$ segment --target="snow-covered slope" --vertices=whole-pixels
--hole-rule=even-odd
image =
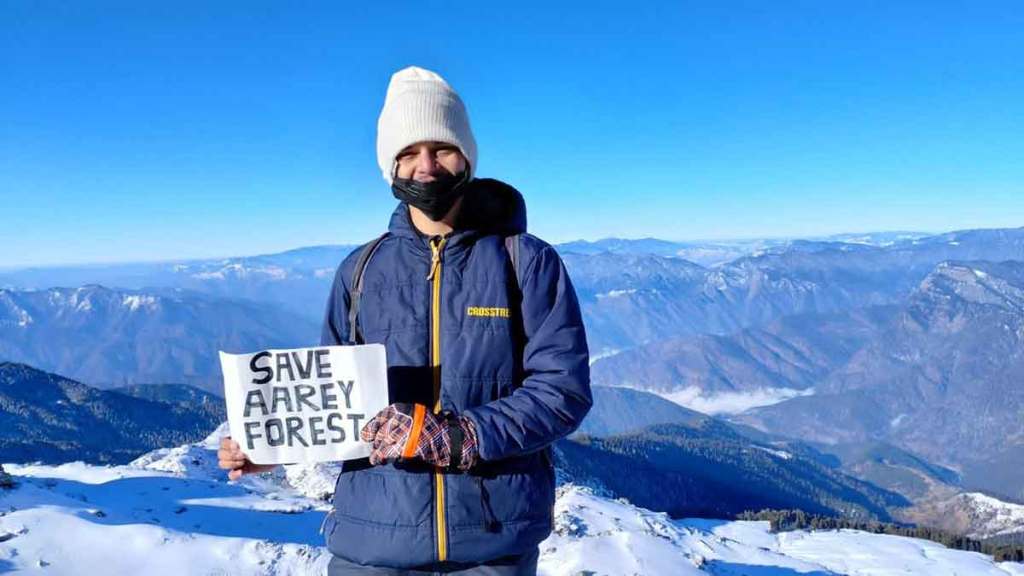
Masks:
[[[250,478],[231,484],[217,467],[215,449],[224,427],[200,443],[152,452],[125,466],[101,467],[76,462],[55,466],[5,464],[19,486],[0,493],[0,539],[9,538],[0,544],[0,573],[10,570],[57,574],[303,574],[321,574],[329,558],[317,531],[329,503],[306,496],[289,486],[282,475]]]
[[[1024,534],[1024,505],[1003,501],[989,495],[977,492],[964,492],[922,501],[916,504],[906,515],[907,522],[926,523],[949,532],[965,534],[973,539],[981,539]]]
[[[665,515],[634,507],[626,502],[597,497],[589,489],[568,485],[560,487],[556,510],[556,532],[541,545],[541,573],[549,575],[604,574],[663,574],[668,575],[713,574],[723,576],[755,575],[776,576],[804,574],[822,576],[835,574],[866,575],[910,574],[931,576],[956,575],[985,576],[1024,575],[1024,564],[993,562],[989,556],[949,549],[939,544],[924,540],[846,530],[833,531],[770,533],[768,523],[699,519],[671,520]]]
[[[322,575],[329,557],[318,531],[337,470],[331,467],[293,467],[281,473],[230,483],[216,467],[214,449],[223,428],[201,443],[149,453],[129,465],[108,467],[71,463],[55,466],[6,464],[19,486],[0,492],[0,572],[59,574],[271,574]],[[541,545],[540,573],[546,576],[586,574],[628,575],[745,574],[771,575],[898,574],[1024,575],[1024,564],[995,563],[985,555],[951,550],[927,541],[851,531],[770,533],[767,523],[690,519],[680,521],[599,495],[589,488],[570,484],[559,487],[555,533]]]
[[[971,536],[978,537],[988,537],[1006,535],[1024,531],[1024,505],[1005,502],[981,493],[973,492],[960,495],[960,499],[973,511],[973,516],[978,520],[974,525],[975,531]]]

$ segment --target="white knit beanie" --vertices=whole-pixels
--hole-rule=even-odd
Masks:
[[[477,150],[465,105],[455,91],[437,73],[418,67],[410,66],[392,75],[378,123],[377,146],[378,163],[385,180],[391,185],[395,171],[397,154],[409,145],[424,141],[437,141],[457,146],[468,161],[471,178],[475,171],[477,163]]]

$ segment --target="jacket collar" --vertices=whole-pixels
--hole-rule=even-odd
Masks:
[[[457,245],[482,235],[494,234],[506,236],[527,232],[527,223],[525,203],[520,193],[510,185],[493,179],[475,179],[467,183],[455,229],[449,236],[448,245]],[[391,215],[389,231],[392,235],[408,237],[426,244],[430,240],[412,224],[407,205],[400,202]]]

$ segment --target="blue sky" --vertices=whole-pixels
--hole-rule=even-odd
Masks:
[[[377,169],[374,148],[376,120],[390,73],[411,63],[433,69],[447,78],[467,103],[480,150],[479,175],[503,179],[524,192],[532,232],[552,242],[613,236],[693,239],[801,236],[894,229],[936,231],[978,227],[1024,227],[1024,11],[1018,2],[708,2],[700,3],[384,3],[140,2],[4,3],[0,6],[0,200],[0,266],[147,260],[265,253],[304,245],[363,242],[383,230],[395,202]]]

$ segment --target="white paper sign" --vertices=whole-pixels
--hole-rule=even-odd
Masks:
[[[388,404],[387,368],[385,348],[381,343],[356,346],[331,346],[282,350],[270,350],[238,355],[220,352],[230,433],[251,462],[259,464],[309,463],[337,461],[368,457],[372,446],[359,440],[359,430]]]

